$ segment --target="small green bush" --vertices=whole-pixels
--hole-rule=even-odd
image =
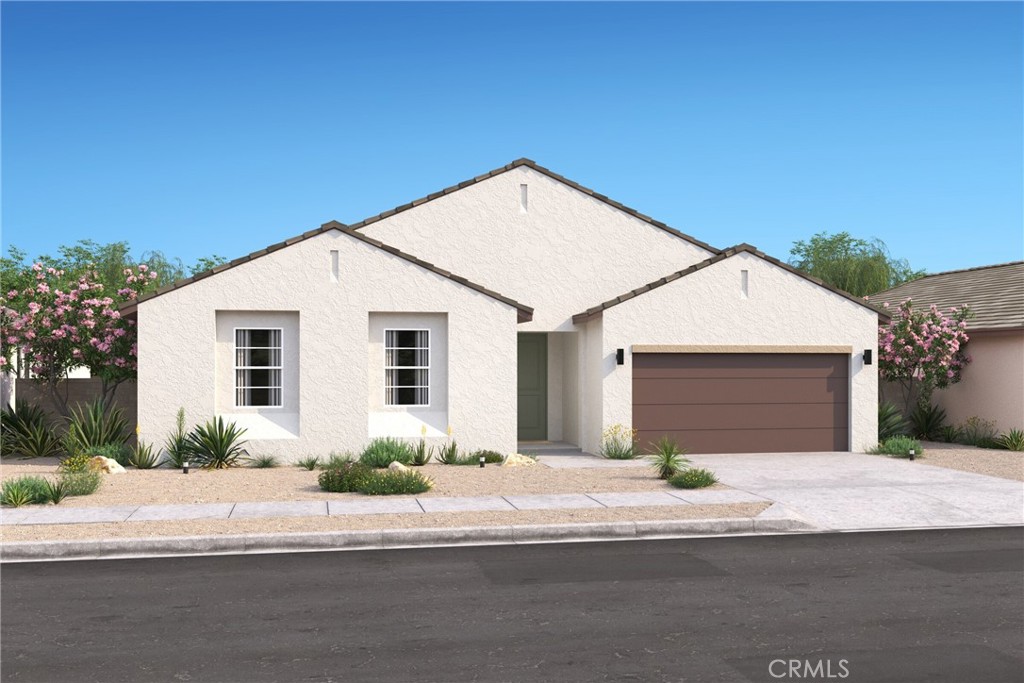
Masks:
[[[4,481],[0,487],[0,504],[12,507],[18,507],[29,504],[38,504],[48,502],[48,483],[46,479],[36,476],[23,476]]]
[[[62,477],[54,481],[46,480],[46,486],[45,493],[47,500],[55,505],[63,501],[69,494],[70,488],[66,481]]]
[[[83,453],[89,457],[93,457],[100,456],[115,460],[119,464],[123,466],[130,466],[132,457],[132,449],[124,444],[105,444],[105,445],[89,447],[78,452]]]
[[[101,401],[94,401],[83,405],[78,405],[71,409],[71,413],[68,419],[68,429],[64,439],[66,450],[71,453],[109,444],[123,445],[130,438],[129,425],[120,408],[114,407],[107,409]]]
[[[312,471],[318,468],[320,464],[320,459],[317,455],[300,459],[295,462],[296,466],[305,470]]]
[[[910,437],[904,436],[896,436],[886,440],[870,451],[874,454],[880,454],[904,458],[909,457],[910,450],[914,450],[915,457],[922,456],[924,452],[919,441]]]
[[[372,475],[375,471],[370,466],[359,462],[346,461],[333,468],[323,470],[317,479],[322,491],[341,493],[358,491],[363,481]]]
[[[93,456],[87,453],[81,452],[65,457],[59,462],[58,469],[58,473],[75,473],[88,471],[90,461]]]
[[[320,468],[324,470],[337,468],[356,461],[356,458],[352,452],[340,452],[342,453],[332,452],[326,461],[320,464]]]
[[[706,469],[700,468],[688,468],[674,475],[668,479],[668,483],[676,488],[691,489],[702,488],[714,485],[718,481],[714,473]]]
[[[954,425],[944,425],[940,431],[938,438],[941,441],[948,443],[958,443],[962,435],[960,428]]]
[[[410,465],[413,460],[413,449],[408,443],[391,437],[374,439],[364,450],[360,456],[359,460],[366,465],[377,468],[386,468],[393,462],[399,462],[404,465]]]
[[[435,459],[440,463],[446,465],[459,465],[461,458],[456,441],[452,440],[439,448]]]
[[[140,439],[135,448],[130,450],[128,461],[130,465],[139,469],[151,469],[157,467],[159,463],[159,452],[155,452],[152,445],[144,442]]]
[[[878,403],[878,439],[880,443],[891,437],[906,434],[909,429],[909,424],[903,417],[901,411],[895,404],[883,401]]]
[[[620,424],[614,424],[602,433],[602,441],[599,453],[604,458],[620,460],[635,459],[638,455],[636,446],[637,434],[637,429],[628,428]]]
[[[85,472],[79,472],[67,473],[60,476],[60,480],[67,486],[67,496],[83,496],[90,495],[98,489],[102,479],[101,472],[87,471]]]
[[[985,420],[977,416],[973,416],[968,418],[959,428],[961,433],[959,443],[981,447],[993,447],[996,441],[997,435],[997,430],[993,421]]]
[[[940,437],[946,421],[946,413],[942,408],[925,403],[919,403],[912,412],[910,416],[910,422],[912,426],[913,435],[918,438],[928,440],[934,440]]]
[[[368,495],[397,495],[422,493],[430,490],[433,481],[416,471],[397,471],[385,470],[383,471],[374,471],[366,478],[361,481],[357,490],[361,493]]]
[[[675,441],[666,435],[662,437],[654,447],[655,452],[647,457],[652,461],[652,466],[657,472],[660,479],[667,480],[681,471],[690,462],[684,457],[687,450],[679,448]]]
[[[1002,448],[1012,451],[1024,451],[1024,431],[1016,429],[999,436],[999,442]]]
[[[279,466],[279,462],[276,456],[268,454],[261,454],[250,459],[250,467],[255,468],[275,468]]]

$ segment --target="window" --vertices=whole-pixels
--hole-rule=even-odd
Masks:
[[[237,407],[282,407],[282,329],[235,329],[235,402]]]
[[[429,406],[429,330],[398,330],[390,329],[385,331],[385,406]]]

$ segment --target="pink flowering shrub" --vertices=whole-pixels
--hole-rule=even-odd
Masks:
[[[104,285],[96,281],[94,273],[81,276],[76,280],[65,277],[65,271],[35,263],[32,267],[35,279],[33,284],[21,290],[12,289],[0,297],[0,337],[4,348],[0,358],[0,366],[8,364],[13,350],[18,349],[35,378],[50,386],[51,395],[63,414],[68,413],[56,387],[72,367],[87,366],[92,376],[102,379],[105,400],[121,382],[135,377],[137,366],[135,321],[123,318],[118,309],[123,303],[134,300],[156,286],[156,275],[145,264],[123,270],[124,286],[112,293],[104,292]]]
[[[966,333],[966,321],[971,315],[968,307],[952,308],[946,316],[934,304],[926,311],[914,311],[912,301],[907,299],[895,310],[888,326],[879,326],[879,371],[881,379],[899,384],[903,389],[905,409],[909,411],[911,398],[915,384],[919,390],[918,401],[927,403],[935,389],[942,389],[961,380],[962,370],[971,360],[964,350],[969,339]]]

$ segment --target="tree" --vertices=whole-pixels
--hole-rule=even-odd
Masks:
[[[790,263],[795,267],[831,285],[856,296],[865,296],[889,289],[903,283],[923,276],[925,272],[912,269],[907,260],[892,257],[883,241],[876,239],[869,241],[852,237],[849,233],[843,232],[833,235],[822,232],[816,234],[807,241],[796,241],[792,247]]]
[[[966,320],[972,315],[967,307],[951,308],[947,317],[934,304],[926,311],[915,311],[909,298],[898,306],[888,325],[879,326],[879,374],[882,379],[899,384],[902,389],[905,415],[909,413],[915,385],[918,389],[918,403],[929,403],[933,392],[961,381],[963,368],[971,361],[965,350],[969,338],[966,332]]]

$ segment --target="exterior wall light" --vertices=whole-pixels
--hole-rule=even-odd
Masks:
[[[624,365],[624,349],[619,347],[616,351],[616,364],[622,366],[620,365]]]
[[[873,354],[871,349],[865,349],[863,353],[863,359],[864,365],[868,366],[872,364],[872,356]]]

